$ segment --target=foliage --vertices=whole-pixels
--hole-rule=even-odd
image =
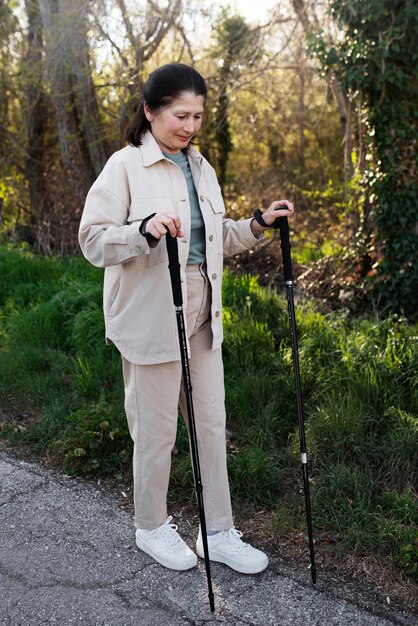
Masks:
[[[418,573],[418,540],[415,536],[411,536],[411,543],[403,544],[399,549],[398,553],[395,558],[396,560],[407,575],[416,576]]]
[[[413,575],[416,570],[414,535],[417,525],[415,504],[418,396],[417,391],[418,351],[418,328],[400,317],[352,319],[342,312],[325,315],[309,302],[297,305],[300,363],[312,486],[312,498],[316,532],[333,535],[356,551],[373,550],[391,554],[404,572]],[[13,247],[1,247],[0,260],[4,269],[0,282],[0,358],[1,436],[47,455],[71,474],[93,474],[128,475],[131,444],[124,414],[120,359],[115,347],[105,346],[101,301],[103,273],[79,258],[64,259],[42,258]],[[233,496],[276,510],[278,528],[290,532],[304,530],[303,504],[300,495],[300,469],[298,436],[286,302],[272,290],[261,288],[255,276],[234,277],[226,272],[224,279],[224,358],[228,423],[228,460]],[[171,484],[178,498],[184,498],[185,490],[193,497],[191,469],[185,427],[179,429]]]
[[[213,43],[208,52],[211,59],[216,60],[216,74],[211,79],[210,103],[208,108],[210,112],[208,123],[202,134],[202,150],[211,161],[217,170],[220,185],[223,190],[226,182],[228,161],[234,145],[230,121],[231,107],[231,100],[244,73],[251,72],[256,64],[262,57],[262,41],[258,30],[250,27],[242,16],[232,13],[229,8],[223,8],[220,13],[212,28]]]
[[[262,26],[252,24],[231,10],[212,8],[209,13],[197,6],[193,10],[179,0],[164,3],[164,20],[159,19],[160,5],[154,1],[145,8],[140,3],[98,2],[87,3],[83,0],[61,6],[56,25],[49,24],[49,11],[40,11],[37,0],[25,2],[5,3],[0,39],[2,53],[0,109],[4,114],[0,132],[0,227],[3,240],[26,241],[38,252],[64,254],[77,251],[76,231],[87,188],[92,180],[91,167],[83,166],[83,159],[92,160],[96,174],[104,162],[103,151],[107,154],[123,146],[123,133],[147,75],[157,66],[174,59],[194,64],[208,81],[207,119],[199,136],[200,148],[216,168],[222,182],[224,178],[228,206],[239,215],[249,214],[257,204],[266,205],[279,193],[294,198],[304,215],[308,215],[309,204],[302,191],[306,189],[322,191],[331,177],[337,186],[341,175],[340,134],[335,106],[327,96],[325,82],[303,53],[302,36],[291,13],[283,14],[283,26],[273,21]],[[326,223],[328,213],[341,210],[328,197],[322,223]],[[310,232],[318,230],[314,221],[307,226]],[[88,50],[83,36],[88,26]],[[304,98],[300,97],[303,76]],[[301,143],[305,145],[302,164]]]
[[[414,0],[398,0],[394,2],[387,0],[347,0],[330,3],[331,12],[342,29],[342,40],[329,44],[323,34],[318,34],[310,48],[320,60],[325,72],[332,68],[341,81],[347,94],[363,93],[368,107],[367,139],[369,152],[367,169],[363,179],[363,187],[366,193],[365,214],[374,216],[375,223],[372,240],[369,246],[370,265],[367,269],[371,284],[369,290],[381,308],[386,308],[403,313],[416,320],[418,305],[418,235],[416,229],[416,208],[418,204],[417,151],[417,109],[418,87],[416,77],[418,54],[415,43],[418,30],[418,8]]]

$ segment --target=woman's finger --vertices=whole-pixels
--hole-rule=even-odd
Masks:
[[[290,214],[294,212],[294,205],[290,201],[284,200],[279,200],[281,201],[276,201],[271,204],[269,208],[274,210],[275,211],[287,211],[287,213],[283,213],[283,215]]]
[[[167,229],[171,236],[183,236],[180,219],[178,216],[171,216],[170,214],[158,213],[146,224],[146,231],[158,239],[167,234]]]

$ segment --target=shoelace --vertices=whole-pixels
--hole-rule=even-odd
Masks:
[[[249,544],[244,542],[241,538],[243,534],[241,531],[239,531],[233,527],[227,531],[224,531],[224,533],[234,549],[241,552],[246,551],[250,548]]]
[[[178,526],[174,524],[170,524],[172,516],[167,518],[166,522],[155,531],[156,536],[162,541],[167,549],[172,550],[184,544],[177,532]]]

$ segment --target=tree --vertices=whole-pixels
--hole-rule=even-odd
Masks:
[[[331,45],[321,35],[317,36],[315,51],[325,71],[334,70],[347,94],[359,92],[363,95],[368,111],[367,139],[369,152],[367,169],[363,178],[363,188],[365,196],[364,214],[369,226],[369,266],[364,268],[372,282],[372,292],[380,305],[416,318],[418,309],[418,244],[417,211],[418,200],[417,149],[417,118],[418,84],[416,73],[418,54],[416,43],[418,32],[418,6],[414,0],[340,0],[330,2],[331,13],[339,24],[343,35],[340,41]]]
[[[298,208],[298,237],[309,237],[312,247],[319,254],[330,221],[337,225],[343,193],[341,133],[338,122],[338,111],[323,77],[319,75],[318,66],[307,54],[305,36],[293,13],[279,11],[274,16],[274,20],[258,31],[263,45],[259,56],[251,66],[234,68],[232,75],[233,85],[229,91],[228,124],[233,145],[227,163],[227,185],[228,205],[235,216],[245,216],[258,205],[263,206],[279,193],[293,198]],[[217,102],[211,99],[207,106],[212,126],[211,142],[204,143],[204,149],[209,143],[209,159],[217,164],[212,146],[215,142],[215,121],[213,117]],[[219,69],[212,79],[216,92],[219,85]],[[334,187],[328,182],[334,180]]]
[[[112,50],[116,55],[116,65],[120,65],[119,75],[123,76],[121,93],[119,100],[118,125],[119,136],[122,137],[132,114],[133,109],[137,106],[144,81],[144,73],[147,66],[169,33],[180,27],[182,15],[182,0],[170,0],[163,6],[158,1],[146,0],[145,4],[136,10],[124,0],[113,0],[118,10],[125,35],[123,45],[116,42],[107,25],[110,19],[114,22],[114,18],[107,16],[104,25],[102,17],[103,12],[102,1],[97,8],[95,23],[102,37],[109,42]]]
[[[215,148],[219,183],[223,189],[225,182],[229,155],[233,147],[228,114],[230,102],[230,96],[243,72],[250,72],[262,54],[260,32],[259,28],[251,29],[240,15],[229,15],[227,10],[223,10],[220,18],[214,29],[216,41],[212,56],[217,59],[218,68],[216,81],[218,93],[212,129]]]
[[[0,0],[1,80],[0,105],[4,113],[1,126],[0,165],[6,205],[14,211],[20,224],[18,235],[45,253],[68,253],[76,250],[78,220],[88,188],[101,169],[108,154],[123,144],[123,131],[133,108],[138,104],[142,82],[150,71],[163,63],[180,60],[196,65],[208,81],[209,97],[206,108],[209,120],[199,137],[200,149],[217,168],[222,183],[231,182],[227,190],[232,209],[241,216],[273,190],[288,190],[307,214],[308,203],[304,199],[305,190],[326,185],[330,177],[340,177],[340,162],[333,104],[325,98],[326,84],[315,73],[315,65],[307,59],[301,44],[301,30],[285,4],[263,25],[250,25],[241,17],[224,11],[209,35],[214,19],[196,0],[77,0],[19,0],[5,3]],[[16,18],[25,8],[27,20]],[[209,48],[203,47],[202,41],[211,43]]]
[[[24,134],[19,99],[19,89],[17,77],[19,73],[19,61],[22,41],[20,28],[18,20],[13,10],[15,4],[9,1],[0,0],[0,171],[1,175],[0,184],[0,223],[7,231],[14,228],[18,217],[21,213],[25,200],[24,169],[24,145],[22,138]]]
[[[339,80],[333,67],[326,66],[325,73],[329,87],[333,95],[338,107],[342,136],[342,142],[344,153],[345,202],[347,206],[348,192],[348,185],[354,173],[352,157],[353,148],[352,133],[352,102],[348,95],[342,88]],[[313,3],[308,0],[292,0],[292,4],[295,12],[299,20],[308,39],[311,40],[318,32],[322,32],[322,37],[328,41],[331,46],[333,42],[333,37],[329,31],[325,34],[323,22],[320,21],[316,12],[316,3]]]
[[[124,0],[104,0],[96,5],[92,0],[19,0],[15,2],[0,1],[0,109],[2,114],[0,125],[0,163],[2,179],[0,186],[0,214],[3,224],[13,226],[15,235],[43,253],[68,253],[77,249],[77,232],[79,218],[88,190],[101,171],[112,150],[121,146],[126,121],[138,99],[142,75],[150,66],[150,61],[170,31],[180,26],[182,0],[171,0],[165,5],[153,0],[148,0],[140,5],[141,21],[136,20],[132,14],[132,4]],[[115,19],[115,7],[120,15],[121,30],[105,31],[97,15],[99,9]],[[92,48],[101,38],[101,45],[105,38],[111,53],[106,60]],[[121,65],[124,73],[118,73]],[[105,71],[100,71],[101,63]]]
[[[49,234],[45,222],[51,209],[50,199],[47,188],[47,171],[45,153],[45,144],[48,122],[48,117],[51,112],[50,103],[42,83],[42,59],[43,43],[42,24],[37,0],[25,0],[25,4],[28,21],[27,50],[22,65],[22,76],[25,82],[25,89],[26,95],[24,107],[27,133],[27,146],[25,164],[25,173],[29,188],[29,218],[26,224],[20,226],[20,236],[25,238],[39,251],[45,253],[51,251]]]
[[[89,187],[100,172],[109,154],[99,116],[95,90],[92,82],[87,35],[86,13],[88,4],[85,0],[38,0],[45,36],[48,75],[51,95],[55,111],[61,157],[69,175],[69,183],[78,202],[83,203]]]

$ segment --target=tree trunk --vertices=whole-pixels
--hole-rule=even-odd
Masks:
[[[110,150],[103,131],[96,94],[92,78],[85,20],[83,20],[73,32],[73,45],[69,51],[71,62],[71,69],[70,76],[75,99],[75,107],[82,139],[85,145],[95,177],[99,175],[110,155]],[[66,21],[71,22],[74,18],[78,19],[78,13],[74,15],[78,2],[74,3],[65,1]]]
[[[351,128],[347,127],[351,119],[349,110],[350,104],[348,98],[343,92],[340,84],[332,69],[327,76],[328,83],[338,107],[341,127],[344,145],[344,157],[346,160],[349,149],[349,158],[346,162],[350,179],[353,174],[353,167],[351,157]],[[315,13],[312,14],[313,20],[313,24],[309,19],[306,6],[304,0],[292,0],[293,7],[306,35],[311,35],[316,31],[320,32],[321,26]]]
[[[304,69],[301,65],[298,73],[300,85],[299,98],[298,124],[299,128],[300,150],[299,160],[302,171],[304,171],[305,167],[305,150],[306,146],[305,127],[305,76]]]
[[[38,0],[44,29],[47,55],[47,65],[52,97],[55,109],[61,157],[69,176],[69,184],[78,203],[83,203],[90,186],[103,166],[107,156],[99,119],[96,99],[90,75],[85,17],[86,13],[86,3],[82,0]]]
[[[43,45],[42,24],[36,0],[25,0],[29,28],[28,33],[28,49],[24,66],[27,73],[26,82],[27,86],[26,91],[27,105],[26,122],[28,141],[25,164],[25,172],[29,188],[30,217],[23,237],[39,251],[43,253],[50,253],[49,241],[44,236],[44,227],[45,215],[49,214],[48,205],[48,192],[46,188],[45,163],[45,134],[47,126],[48,110],[48,100],[41,84],[42,53]]]
[[[229,101],[227,90],[227,77],[225,77],[225,82],[219,97],[216,115],[216,129],[215,134],[218,151],[218,178],[221,189],[224,190],[226,179],[226,175],[229,156],[232,149],[232,141],[229,121],[228,117]]]

